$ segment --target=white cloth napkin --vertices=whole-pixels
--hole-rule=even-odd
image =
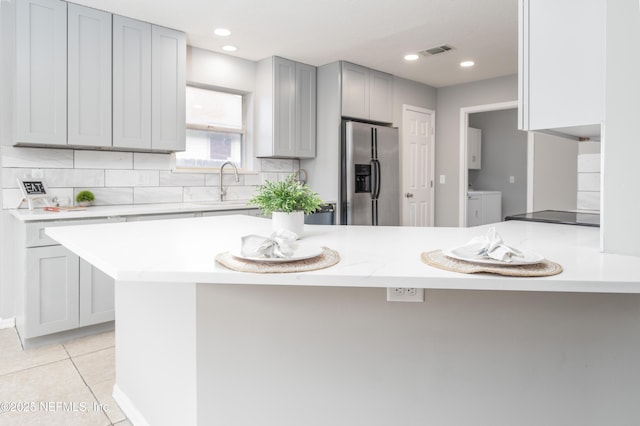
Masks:
[[[513,258],[524,258],[524,254],[518,250],[505,244],[495,228],[490,228],[485,235],[476,236],[465,245],[455,249],[456,253],[471,258],[478,258],[491,259],[506,262],[512,262]]]
[[[297,247],[297,235],[290,231],[282,229],[275,232],[269,237],[266,237],[252,234],[241,237],[241,255],[247,257],[278,258],[287,258],[292,257]]]

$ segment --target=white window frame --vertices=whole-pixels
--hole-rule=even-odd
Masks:
[[[242,127],[239,129],[208,125],[190,124],[185,122],[186,129],[191,130],[208,131],[241,135],[242,166],[237,165],[239,172],[245,172],[250,170],[251,166],[249,162],[250,154],[250,147],[248,139],[247,124],[249,119],[248,114],[248,105],[250,102],[250,98],[249,94],[229,89],[214,87],[206,85],[188,82],[186,86],[210,91],[238,95],[242,97]],[[177,166],[175,152],[173,155],[173,165],[172,172],[196,173],[219,172],[220,167],[181,167]]]

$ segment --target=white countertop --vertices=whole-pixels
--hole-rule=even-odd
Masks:
[[[429,228],[305,225],[305,234],[299,243],[333,248],[340,253],[341,262],[330,268],[313,272],[282,274],[256,274],[231,271],[214,262],[216,254],[238,247],[241,236],[252,233],[268,236],[271,232],[270,219],[234,215],[218,217],[211,217],[48,228],[46,233],[77,254],[116,279],[125,281],[213,283],[361,287],[409,287],[443,289],[507,290],[569,292],[640,293],[640,257],[599,253],[599,228],[515,221],[493,224],[508,245],[539,253],[563,266],[564,272],[556,276],[540,278],[519,278],[482,274],[469,275],[441,270],[421,263],[420,252],[454,247],[465,243],[474,236],[485,233],[489,225],[472,228]]]
[[[88,207],[84,210],[63,210],[56,212],[43,210],[43,208],[37,208],[33,210],[23,209],[14,209],[10,211],[12,215],[23,222],[78,219],[105,217],[158,214],[183,213],[209,211],[239,210],[248,209],[255,209],[258,207],[247,205],[247,201],[228,201],[220,202],[213,201],[209,202],[166,203],[158,204],[121,205],[101,206],[94,206]]]

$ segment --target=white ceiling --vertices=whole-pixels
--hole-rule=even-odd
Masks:
[[[239,50],[231,55],[255,61],[274,55],[318,66],[338,60],[345,60],[437,87],[445,86],[517,73],[517,0],[236,0],[71,0],[76,3],[185,31],[190,45],[218,52],[223,44],[234,44]],[[402,59],[405,54],[422,50],[446,43],[454,47],[452,51],[436,56],[422,57],[416,62],[408,63]],[[214,35],[213,30],[220,27],[231,29],[231,36],[223,38]],[[459,62],[470,59],[477,64],[469,69],[459,68]]]

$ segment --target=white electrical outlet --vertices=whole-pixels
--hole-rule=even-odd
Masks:
[[[387,288],[387,302],[424,302],[424,289],[418,288],[409,288],[395,287]]]

